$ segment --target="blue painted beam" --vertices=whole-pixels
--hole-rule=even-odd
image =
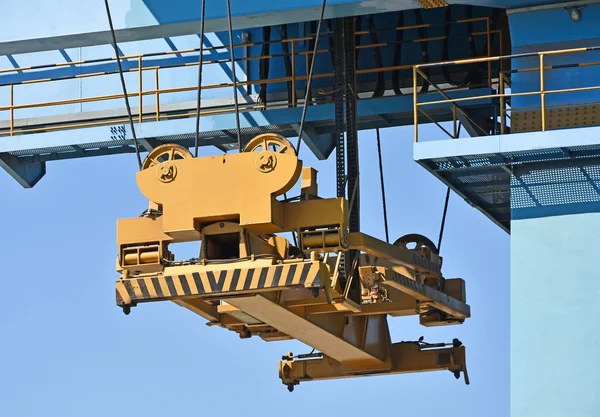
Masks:
[[[17,71],[0,75],[0,86],[23,83],[35,80],[40,80],[51,79],[55,81],[80,77],[87,74],[112,73],[118,73],[118,66],[116,61],[92,64],[54,67],[32,71]],[[199,55],[167,55],[161,58],[147,58],[142,61],[142,68],[150,68],[159,67],[163,69],[178,67],[191,64],[197,64],[199,60]],[[137,59],[128,59],[121,61],[123,71],[136,70],[140,67]],[[204,60],[209,60],[222,59],[226,55],[226,59],[229,59],[229,54],[221,54],[210,51],[210,53],[205,53]]]
[[[106,126],[82,129],[73,129],[7,137],[0,141],[0,152],[19,152],[77,145],[86,145],[105,142],[107,147],[110,141],[132,141],[129,125],[124,127]],[[240,113],[240,124],[242,129],[296,124],[301,120],[302,107],[247,111]],[[392,114],[406,114],[406,120],[412,120],[413,97],[408,95],[365,100],[359,100],[357,106],[359,117]],[[153,122],[136,123],[135,128],[138,139],[143,139],[164,137],[168,138],[195,133],[195,117]],[[236,129],[236,122],[234,113],[202,116],[201,132],[216,132]],[[335,114],[334,103],[308,106],[306,120],[308,124],[333,121]],[[459,98],[475,95],[489,94],[489,89],[453,91],[447,94],[452,98]],[[447,104],[427,106],[440,112],[444,110],[443,116],[446,120],[451,111],[451,106]],[[432,93],[421,97],[420,102],[439,100],[440,95]],[[474,107],[492,104],[489,99],[479,99],[469,103]],[[321,136],[317,141],[330,140]]]
[[[26,162],[21,161],[13,155],[0,153],[0,166],[20,184],[25,188],[32,188],[45,174],[46,170],[46,166],[44,162],[37,161],[24,163]]]
[[[0,34],[0,50],[9,55],[111,44],[111,37],[106,19],[98,18],[90,22],[87,16],[106,16],[102,2],[84,2],[73,0],[40,2],[33,0],[23,0],[12,5],[29,16],[64,16],[64,21],[53,20],[51,24],[43,18],[22,23],[24,30],[12,33],[7,40],[6,34]],[[197,0],[175,0],[167,2],[160,0],[133,0],[129,2],[119,2],[112,0],[111,5],[118,42],[131,42],[198,34],[200,25],[200,7]],[[248,29],[281,24],[301,23],[318,20],[322,0],[287,0],[283,2],[275,2],[267,0],[231,0],[232,24],[234,29]],[[325,19],[361,15],[422,8],[415,0],[328,0]],[[224,2],[207,2],[206,19],[206,33],[227,31],[226,9]],[[557,3],[559,0],[469,0],[468,5],[476,6],[510,8],[526,5]],[[7,27],[12,14],[8,13],[0,17],[0,26]],[[466,4],[463,0],[448,0],[448,4]],[[36,28],[34,35],[30,34],[32,26]]]
[[[189,35],[199,33],[200,23],[200,4],[194,0],[177,0],[166,2],[159,0],[132,0],[128,10],[114,0],[110,2],[118,42],[128,42]],[[231,5],[233,29],[247,29],[279,24],[304,22],[318,20],[320,14],[321,0],[288,0],[279,3],[265,0],[248,1],[244,0],[232,0]],[[95,19],[95,24],[89,32],[61,31],[62,35],[52,36],[38,35],[37,39],[25,38],[0,42],[0,49],[5,54],[18,54],[110,44],[112,40],[106,19]],[[414,8],[416,4],[409,0],[401,0],[393,2],[386,0],[370,0],[367,4],[362,0],[329,0],[325,15],[325,19]],[[227,24],[225,2],[208,1],[206,6],[205,33],[227,31]],[[73,2],[69,15],[89,16],[106,16],[102,2],[93,5]],[[37,11],[40,3],[30,0],[23,6]],[[54,7],[52,13],[60,14],[61,7]]]
[[[452,140],[443,140],[414,143],[414,160],[428,160],[440,158],[479,156],[485,156],[480,159],[479,165],[484,165],[487,157],[491,161],[497,161],[496,157],[504,155],[507,162],[516,161],[521,163],[534,162],[539,162],[541,157],[546,160],[569,158],[560,148],[570,149],[580,147],[600,147],[600,127],[584,127],[586,128],[567,129],[542,132],[517,133],[506,135],[498,135],[481,138],[468,138]],[[556,150],[556,153],[548,153],[550,149]],[[522,154],[521,158],[516,154]]]
[[[129,124],[112,126],[101,126],[5,137],[0,142],[0,154],[8,155],[1,165],[24,186],[33,186],[45,172],[44,163],[48,161],[127,153],[134,152]],[[358,114],[363,117],[358,126],[359,130],[412,124],[412,95],[364,100],[358,101]],[[295,145],[302,111],[301,107],[241,112],[242,135],[244,142],[260,132],[278,132],[291,139]],[[195,117],[182,118],[135,124],[136,135],[142,146],[142,151],[147,151],[164,142],[178,143],[188,147],[193,146],[195,131]],[[335,146],[331,133],[334,129],[334,104],[321,104],[308,107],[303,139],[307,147],[320,159],[328,158]],[[236,135],[230,136],[230,132],[236,132],[235,114],[218,114],[202,117],[200,146],[222,146],[236,143]],[[438,121],[452,120],[451,107],[439,104],[435,116]],[[450,93],[451,98],[488,94],[488,89],[455,91]],[[483,106],[491,104],[489,100],[481,99],[473,102],[473,106]],[[422,96],[421,101],[436,100],[437,94]]]
[[[305,124],[303,127],[302,140],[319,160],[326,160],[333,151],[336,145],[333,136],[330,134],[319,135],[315,130],[315,129]],[[294,130],[299,134],[300,132],[300,125],[296,123],[291,125]]]

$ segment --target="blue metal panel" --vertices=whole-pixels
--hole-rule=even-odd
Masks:
[[[513,210],[527,209],[527,216],[514,216],[511,227],[511,333],[510,337],[511,375],[511,417],[543,416],[556,417],[569,415],[587,417],[597,416],[600,405],[598,389],[600,385],[600,360],[596,347],[600,341],[600,318],[596,312],[600,291],[596,278],[600,263],[596,250],[600,244],[600,167],[598,160],[539,169],[526,167],[515,169],[512,188]]]
[[[472,57],[469,33],[478,33],[473,39],[476,56],[486,55],[486,22],[482,20],[465,23],[460,21],[471,18],[494,18],[495,10],[457,6],[450,9],[415,10],[398,13],[383,13],[372,16],[372,20],[365,17],[360,18],[360,29],[365,31],[373,28],[376,32],[372,38],[369,34],[360,35],[359,44],[364,45],[377,43],[382,62],[376,62],[374,56],[375,48],[358,49],[357,63],[360,72],[379,68],[424,63],[422,47],[426,48],[428,61],[439,61]],[[0,85],[47,79],[59,80],[91,74],[117,72],[116,62],[105,62],[54,68],[53,61],[43,62],[51,67],[0,75]],[[271,56],[267,77],[272,79],[292,76],[285,68],[281,38],[281,27],[272,26],[270,32],[271,49],[263,51],[263,45],[252,45],[245,48],[236,48],[236,58],[259,57],[264,53]],[[175,55],[144,58],[142,68],[160,67],[163,74],[170,67],[196,63],[198,59],[196,54]],[[429,76],[444,82],[457,84],[463,81],[465,68],[449,67],[450,74],[446,77],[439,68],[433,69]],[[331,52],[317,54],[315,75],[333,72]],[[258,80],[262,60],[254,60],[239,63],[240,70],[248,72],[249,79]],[[205,61],[219,59],[225,62],[222,67],[227,77],[231,76],[228,63],[229,53],[224,49],[220,51],[213,50],[206,53]],[[287,38],[301,37],[304,32],[311,34],[310,24],[287,24]],[[78,55],[84,55],[93,59],[99,57],[106,58],[112,56],[113,51],[105,47],[106,55],[89,48],[73,52]],[[123,53],[130,55],[148,49],[148,44],[122,44]],[[373,89],[379,75],[374,72],[357,76],[359,85],[370,84]],[[207,37],[205,47],[229,45],[228,34],[222,32],[215,35],[217,42],[211,42]],[[403,87],[412,86],[412,70],[399,70],[399,84]],[[306,76],[306,60],[302,56],[295,59],[295,72],[297,77]],[[331,90],[332,78],[314,78],[313,87]],[[263,29],[250,29],[250,43],[264,42]],[[287,82],[268,85],[269,94],[287,91]],[[296,54],[310,51],[309,42],[300,41],[294,44]],[[124,70],[138,69],[137,59],[122,60]],[[393,70],[381,73],[386,82],[385,89],[392,89]],[[419,24],[431,25],[425,28],[396,31],[397,25],[414,26]],[[318,49],[327,51],[329,47],[326,28]],[[199,43],[193,35],[184,42],[187,47],[197,48]],[[499,54],[497,34],[492,36],[492,54]],[[234,31],[234,43],[241,43],[242,31]],[[74,60],[64,49],[60,54],[68,60]],[[213,74],[207,78],[210,84],[218,83]],[[10,57],[13,66],[18,67],[22,57],[18,61]],[[251,93],[258,93],[259,84],[251,87]],[[169,38],[165,41],[172,48],[177,47]],[[189,79],[194,82],[196,69],[187,72],[194,73]],[[297,85],[303,89],[305,81],[298,81]],[[424,38],[433,39],[425,42],[414,42]],[[209,96],[214,97],[214,91],[206,91]],[[490,29],[495,29],[498,22],[494,22]],[[163,48],[155,40],[152,44]],[[442,39],[448,33],[449,39]],[[446,19],[455,23],[447,24]],[[401,34],[401,40],[396,39]]]
[[[472,57],[469,41],[469,33],[478,33],[473,39],[476,56],[486,56],[486,22],[482,20],[467,23],[459,22],[469,18],[493,18],[496,12],[492,9],[457,6],[450,9],[443,8],[439,9],[411,10],[401,12],[372,14],[372,24],[367,16],[362,16],[359,20],[359,31],[373,30],[376,34],[363,34],[358,36],[357,45],[379,44],[380,48],[362,48],[357,51],[357,66],[359,71],[371,70],[379,67],[387,67],[425,63],[422,47],[426,47],[428,62],[434,62]],[[282,45],[279,42],[272,44],[268,53],[277,57],[270,60],[269,78],[277,78],[286,76]],[[331,52],[317,54],[315,69],[315,74],[332,73],[332,59]],[[454,67],[449,68],[451,80],[444,79],[440,68],[436,68],[428,75],[439,78],[443,82],[459,83],[463,80],[465,68]],[[287,25],[288,38],[301,37],[303,32],[310,36],[314,34],[308,23]],[[326,35],[331,32],[331,21],[326,21],[319,45],[319,50],[329,50],[330,46]],[[373,86],[377,82],[378,73],[358,74],[357,80],[358,84],[369,84]],[[400,86],[405,87],[412,85],[412,69],[400,70]],[[332,88],[332,78],[315,78],[312,83],[315,88]],[[264,42],[263,29],[249,29],[251,42]],[[250,79],[258,79],[260,60],[250,61]],[[296,59],[296,76],[307,75],[305,59]],[[278,41],[282,38],[279,25],[271,28],[270,41]],[[268,92],[282,92],[287,89],[286,82],[268,86]],[[249,56],[261,57],[262,45],[249,46]],[[296,52],[312,51],[308,42],[296,42]],[[499,55],[498,36],[492,35],[492,54]],[[386,83],[386,89],[391,89],[392,71],[382,73]],[[401,26],[412,27],[423,24],[431,26],[424,28],[414,28],[397,32],[395,28]],[[217,34],[222,44],[228,44],[228,34],[222,32]],[[375,51],[380,53],[381,63],[375,61]],[[446,28],[450,37],[446,42],[442,39],[446,34]],[[496,29],[498,24],[495,20],[490,29]],[[423,38],[432,39],[425,42],[415,42]],[[239,48],[236,52],[237,57],[242,56]],[[258,86],[254,86],[253,92],[258,93]],[[397,34],[401,34],[401,40],[397,40]],[[460,76],[456,75],[455,71],[461,71]],[[417,19],[418,13],[422,20]],[[447,20],[453,24],[446,24]]]
[[[535,52],[562,49],[595,46],[600,45],[600,27],[597,23],[600,18],[600,4],[590,4],[581,10],[581,20],[573,21],[568,10],[561,8],[546,10],[535,10],[526,12],[510,13],[509,18],[513,53]],[[587,67],[570,67],[545,70],[545,89],[549,90],[597,86],[598,65]],[[594,52],[575,53],[545,56],[544,67],[570,64],[600,62],[600,52]],[[546,95],[546,104],[550,106],[557,104],[580,103],[600,100],[600,92],[596,90],[571,93],[550,94]],[[539,71],[512,74],[512,93],[532,91],[540,91],[540,78]],[[541,100],[539,96],[512,97],[512,108],[518,108],[541,105]],[[528,68],[540,68],[540,62],[537,57],[512,60],[513,70]]]

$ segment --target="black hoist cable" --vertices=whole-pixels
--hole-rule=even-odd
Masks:
[[[404,35],[405,30],[396,30],[396,39],[393,62],[393,66],[396,67],[400,66],[402,61],[402,46]],[[400,84],[401,72],[398,68],[392,72],[392,84],[394,92],[398,96],[402,95]],[[404,25],[404,15],[402,10],[398,14],[396,25],[397,28],[402,28]]]
[[[117,44],[116,38],[111,15],[108,0],[104,0],[105,4],[107,16],[109,23],[112,38],[113,46],[115,53],[119,71],[122,87],[126,105],[127,110],[135,148],[137,158],[140,171],[142,168],[142,162],[138,143],[137,138],[135,131],[133,119],[130,106],[127,92],[125,83],[124,76],[121,64],[119,50]]]
[[[240,153],[242,150],[240,120],[238,99],[237,90],[237,82],[235,64],[235,58],[233,42],[232,18],[231,14],[230,0],[226,0],[227,10],[228,27],[229,37],[229,44],[231,61],[233,86],[234,94],[234,100],[236,120],[237,133],[238,149]]]
[[[437,248],[439,253],[440,251],[445,225],[446,220],[450,194],[450,187],[448,187],[447,190],[445,200],[444,207],[441,224]],[[455,139],[459,137],[462,126],[462,123],[459,123],[458,129],[457,132]]]
[[[309,99],[312,81],[312,77],[317,53],[318,49],[319,39],[326,6],[326,0],[323,0],[322,7],[321,6],[320,16],[316,33],[314,46],[310,68],[307,80],[306,94],[303,109],[302,115],[299,128],[298,137],[296,148],[296,154],[299,155],[300,148],[301,144],[304,125]]]
[[[423,24],[423,18],[420,9],[414,9],[416,22],[418,26],[418,32],[420,40],[427,38],[427,31]],[[430,83],[428,80],[429,78],[429,67],[425,67],[421,70],[425,76],[420,92],[421,93],[426,93],[429,91]],[[428,63],[429,61],[428,42],[424,41],[420,42],[422,59],[421,63]]]
[[[472,8],[468,7],[467,10],[467,17],[468,21],[467,26],[468,37],[469,43],[470,57],[476,57],[478,53],[473,32],[473,21],[471,20],[472,16]],[[479,67],[478,67],[477,63],[473,63],[469,71],[466,75],[463,81],[463,87],[472,84],[477,75]]]
[[[385,92],[385,75],[383,71],[378,71],[376,76],[377,78],[376,85],[373,93],[372,98],[377,98],[383,96]],[[373,15],[368,15],[367,17],[369,36],[370,34],[371,43],[374,45],[378,45],[379,43],[378,39]],[[383,62],[380,47],[376,46],[373,49],[373,56],[375,64],[375,68],[379,69],[383,69]]]
[[[305,93],[305,94],[308,99],[309,100],[304,100],[309,102],[309,106],[311,102],[312,104],[312,92],[308,87],[308,81],[306,86]],[[315,33],[317,29],[316,30],[316,25],[314,21],[311,21],[309,25],[309,32],[311,33]],[[312,50],[316,50],[315,47],[315,40],[311,37],[309,41],[308,49]],[[310,63],[311,67],[307,70],[309,71],[313,68],[312,67],[313,62],[311,61]]]
[[[203,64],[203,45],[204,41],[205,21],[205,0],[202,0],[201,5],[201,14],[200,37],[199,58],[198,81],[197,107],[196,118],[195,146],[195,157],[198,157],[199,138],[200,122],[201,95],[202,74]]]
[[[438,254],[440,250],[444,231],[446,218],[450,194],[450,187],[448,187],[447,190],[445,200],[444,208],[443,212],[442,219],[439,236],[437,250],[438,248]]]
[[[280,36],[282,43],[282,52],[283,52],[286,77],[291,78],[292,74],[292,63],[290,57],[289,43],[287,42],[288,38],[287,29],[287,25],[283,23],[280,27]],[[292,91],[295,87],[291,81],[288,81],[287,85],[288,95],[288,103],[292,106],[294,106],[293,99],[293,95]]]
[[[270,58],[267,57],[270,55],[271,33],[271,27],[267,26],[263,28],[263,44],[261,54],[262,57],[260,61],[259,70],[259,77],[261,81],[268,79],[269,74],[269,70]],[[266,106],[267,104],[267,83],[261,83],[260,86],[258,100],[258,104]]]
[[[383,169],[382,158],[382,154],[380,140],[380,133],[379,129],[376,129],[377,141],[378,154],[379,162],[379,168],[381,188],[382,198],[383,213],[385,232],[386,240],[389,244],[389,234],[387,214],[386,200],[385,191]]]
[[[449,57],[449,50],[450,34],[452,26],[451,22],[452,16],[452,8],[448,7],[445,11],[445,16],[444,37],[442,45],[442,54],[441,61],[443,62],[448,61]],[[456,87],[460,83],[453,80],[450,73],[447,65],[442,65],[442,72],[446,83],[450,85]],[[469,36],[469,41],[473,40]],[[462,86],[464,82],[460,84]]]

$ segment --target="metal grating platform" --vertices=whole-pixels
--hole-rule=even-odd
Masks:
[[[511,214],[511,189],[512,173],[515,166],[527,166],[554,167],[557,161],[600,158],[600,126],[575,129],[557,130],[546,132],[524,133],[481,138],[475,138],[424,142],[414,144],[414,159],[425,168],[448,186],[468,203],[479,210],[509,234],[510,230]]]

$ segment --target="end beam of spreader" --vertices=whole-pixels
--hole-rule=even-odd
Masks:
[[[460,378],[460,373],[464,374],[465,384],[470,384],[466,364],[466,350],[459,341],[455,340],[452,347],[442,348],[429,348],[418,342],[399,342],[391,345],[391,367],[386,370],[378,369],[346,372],[343,364],[324,355],[320,359],[282,360],[279,365],[279,375],[283,383],[291,392],[300,382],[384,375],[438,371],[446,370],[452,372],[456,379]]]

